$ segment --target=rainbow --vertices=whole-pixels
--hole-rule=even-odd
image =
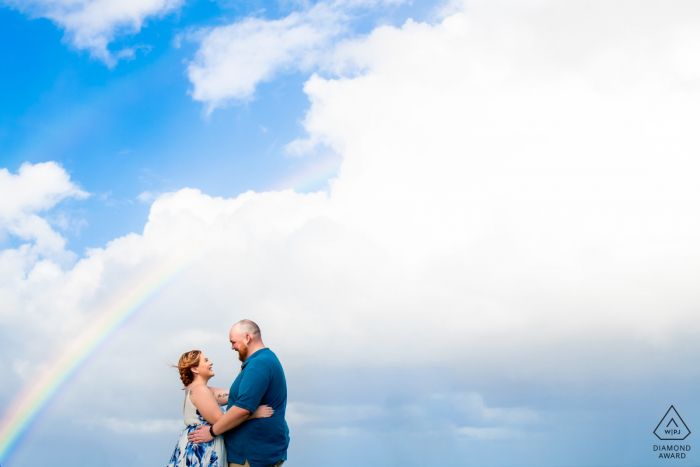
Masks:
[[[274,187],[275,190],[284,190],[290,188],[298,193],[303,193],[311,191],[319,191],[329,180],[337,177],[342,161],[341,157],[332,156],[320,161],[312,164],[310,163],[298,172],[284,179],[277,182]]]
[[[99,348],[135,314],[153,300],[197,260],[190,260],[162,268],[141,279],[111,305],[106,305],[98,318],[74,339],[69,347],[47,366],[46,370],[39,379],[20,391],[18,396],[10,403],[0,422],[0,465],[3,465],[18,448],[25,435],[36,422],[40,415]],[[276,184],[274,190],[292,189],[297,192],[315,191],[337,175],[343,159],[334,156],[313,164],[309,164],[300,171]],[[78,120],[86,115],[81,114],[76,116]]]
[[[4,463],[17,449],[24,436],[44,410],[91,356],[138,311],[142,309],[156,298],[186,270],[197,260],[189,260],[175,264],[171,264],[153,271],[144,278],[140,278],[136,286],[131,288],[103,311],[97,319],[72,341],[70,346],[51,363],[41,377],[22,390],[10,404],[0,423],[0,466]]]

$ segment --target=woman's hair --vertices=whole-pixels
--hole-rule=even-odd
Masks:
[[[178,368],[182,382],[183,382],[184,386],[189,386],[195,378],[191,368],[199,366],[201,351],[199,350],[191,350],[191,351],[184,353],[180,358],[177,365],[172,366]]]

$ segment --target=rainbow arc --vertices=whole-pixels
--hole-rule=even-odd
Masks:
[[[40,377],[18,393],[19,394],[9,405],[0,422],[0,465],[4,465],[6,461],[16,450],[23,437],[36,422],[39,416],[91,356],[136,313],[154,300],[185,271],[197,261],[189,260],[157,270],[99,313],[99,318],[81,332]]]

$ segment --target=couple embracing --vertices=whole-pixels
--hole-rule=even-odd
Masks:
[[[182,354],[177,366],[182,381],[185,386],[184,421],[187,426],[183,431],[170,461],[167,467],[279,467],[287,458],[287,448],[289,444],[289,433],[285,418],[287,395],[286,382],[282,366],[274,353],[263,344],[259,327],[251,320],[241,320],[230,329],[229,338],[233,350],[237,351],[242,364],[241,370],[229,390],[206,386],[208,381],[213,376],[212,363],[199,349]]]

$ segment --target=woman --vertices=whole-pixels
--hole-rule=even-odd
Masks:
[[[207,381],[215,375],[212,369],[213,363],[200,350],[193,350],[182,355],[179,360],[177,367],[186,392],[183,410],[184,422],[187,426],[183,431],[167,467],[226,467],[226,453],[223,438],[217,435],[212,442],[200,444],[194,444],[188,441],[188,435],[200,425],[205,424],[213,425],[224,413],[223,406],[228,405],[228,391],[223,389],[207,387]],[[249,418],[266,418],[271,416],[274,411],[267,406],[259,406]]]

